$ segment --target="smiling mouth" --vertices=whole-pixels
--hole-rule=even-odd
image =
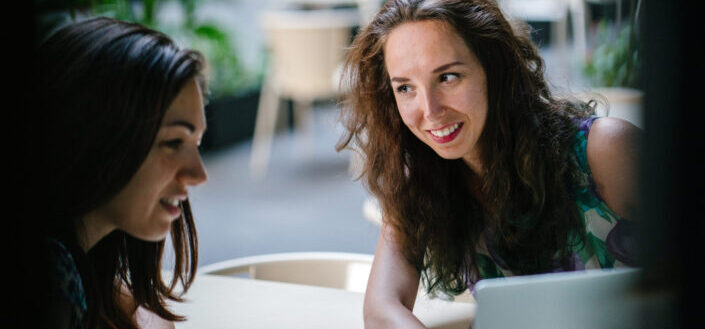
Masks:
[[[160,203],[161,201],[162,203],[176,207],[179,206],[180,202],[180,199],[175,197],[169,197],[171,198],[166,198],[160,199]]]
[[[171,217],[176,218],[181,215],[181,206],[182,198],[178,197],[166,197],[168,198],[163,198],[159,200],[160,205],[167,211]]]
[[[429,132],[433,135],[437,137],[444,137],[449,135],[458,129],[461,124],[462,123],[456,123],[447,127],[435,130],[429,130]]]
[[[433,140],[438,143],[447,143],[453,140],[457,137],[463,126],[463,122],[458,122],[438,129],[432,130],[427,130]]]

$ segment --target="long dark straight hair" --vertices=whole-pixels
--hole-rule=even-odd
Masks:
[[[350,92],[343,102],[342,119],[348,130],[337,146],[339,150],[351,146],[360,149],[365,157],[363,171],[366,185],[380,201],[386,223],[398,231],[401,247],[408,261],[420,271],[428,289],[457,294],[467,289],[467,284],[478,272],[474,250],[483,240],[487,241],[515,274],[537,273],[549,270],[556,260],[567,260],[575,247],[582,243],[584,229],[571,189],[581,178],[572,150],[577,129],[572,119],[589,116],[593,111],[589,104],[558,99],[552,95],[544,79],[544,63],[522,25],[512,26],[493,0],[390,0],[355,39],[350,49],[341,82]],[[385,66],[384,45],[391,31],[401,24],[426,20],[440,22],[459,35],[476,55],[487,76],[488,115],[478,144],[483,162],[483,173],[473,173],[461,159],[445,160],[412,134],[401,120]],[[472,190],[478,191],[484,200],[478,200]]]
[[[140,25],[107,18],[94,18],[74,23],[59,29],[38,48],[36,74],[38,105],[41,121],[40,128],[44,179],[43,184],[47,206],[43,224],[46,235],[66,245],[76,262],[85,288],[88,308],[85,323],[87,327],[136,328],[132,314],[120,306],[120,287],[129,289],[136,304],[150,310],[164,319],[175,321],[185,319],[166,309],[166,300],[181,300],[174,290],[180,281],[184,293],[193,281],[197,265],[197,237],[189,202],[184,200],[181,218],[173,222],[170,231],[175,257],[172,281],[165,283],[161,275],[161,263],[166,241],[152,242],[142,241],[117,230],[107,235],[85,254],[79,246],[76,234],[80,218],[90,211],[106,203],[125,187],[149,153],[166,110],[187,81],[195,77],[204,88],[201,73],[204,63],[202,55],[196,51],[179,49],[166,35]]]

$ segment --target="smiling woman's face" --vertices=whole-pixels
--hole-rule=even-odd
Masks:
[[[86,227],[88,249],[103,236],[114,229],[119,229],[134,237],[148,241],[158,241],[165,238],[173,221],[181,216],[181,202],[187,199],[187,187],[204,183],[207,178],[198,148],[206,126],[200,87],[194,78],[187,82],[167,110],[148,156],[128,183],[114,198],[104,205],[90,212],[83,220]]]
[[[476,173],[481,167],[477,142],[483,130],[487,114],[487,97],[485,72],[472,50],[467,47],[463,39],[450,27],[439,21],[427,20],[401,24],[392,30],[384,46],[385,64],[391,82],[400,116],[407,127],[423,142],[429,146],[440,156],[446,159],[455,159],[462,158]]]

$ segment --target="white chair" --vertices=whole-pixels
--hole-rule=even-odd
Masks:
[[[339,71],[345,54],[345,50],[350,41],[352,27],[360,23],[357,10],[338,9],[334,10],[267,10],[260,19],[266,35],[269,53],[269,67],[262,86],[255,127],[250,163],[251,174],[257,179],[267,174],[272,140],[274,135],[281,98],[287,98],[293,101],[296,130],[306,136],[310,133],[313,101],[320,99],[335,99],[338,94]]]
[[[274,281],[333,288],[364,293],[371,267],[373,255],[352,253],[330,252],[295,252],[293,253],[280,253],[232,259],[205,266],[198,269],[199,273],[228,276],[244,276],[252,279]]]
[[[199,274],[242,277],[258,280],[274,281],[339,289],[348,291],[365,293],[374,255],[369,254],[330,252],[293,252],[291,253],[278,253],[232,259],[204,266],[198,269]],[[444,300],[468,303],[475,303],[473,296],[466,290],[463,294],[453,297],[442,295],[437,297]],[[419,298],[433,298],[427,295],[423,285],[419,284],[418,294]]]

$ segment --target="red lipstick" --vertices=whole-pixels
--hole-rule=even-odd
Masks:
[[[449,135],[443,136],[442,137],[436,136],[431,133],[431,130],[427,130],[427,132],[432,140],[433,140],[437,143],[441,144],[448,143],[452,141],[458,136],[460,132],[463,127],[464,123],[460,122],[462,123],[458,123],[458,127],[451,133]],[[456,124],[454,123],[450,125],[449,126]],[[442,128],[438,128],[440,129],[444,128],[443,126]]]

